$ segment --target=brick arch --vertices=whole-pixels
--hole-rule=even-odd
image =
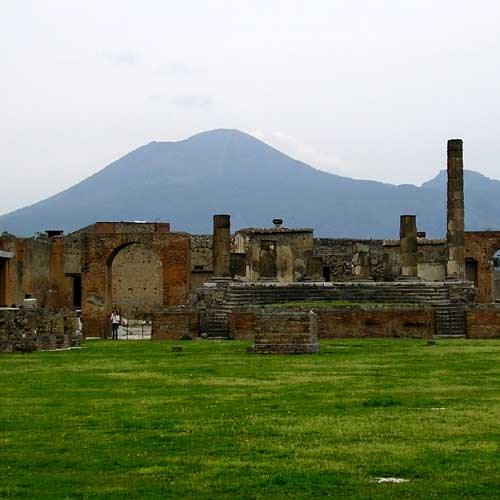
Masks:
[[[120,308],[121,314],[125,314],[125,310],[134,317],[135,311],[139,311],[139,318],[145,314],[149,314],[155,307],[146,307],[146,303],[154,303],[158,300],[163,303],[164,292],[163,281],[163,271],[159,276],[156,274],[152,275],[142,284],[148,287],[143,289],[148,291],[150,295],[154,289],[150,287],[152,279],[158,279],[159,277],[160,282],[156,299],[152,299],[152,295],[143,296],[136,287],[138,283],[133,283],[134,280],[126,279],[127,286],[133,285],[133,289],[131,294],[124,293],[123,287],[121,293],[122,303]],[[142,253],[145,248],[156,261],[153,265],[159,264],[162,271],[163,265],[160,255],[148,246],[136,241],[132,241],[120,245],[113,250],[107,259],[106,276],[106,299],[107,309],[110,310],[118,305],[118,301],[119,291],[116,296],[114,288],[118,283],[114,281],[116,268],[115,270],[114,266],[117,257],[125,250],[132,247],[141,247]],[[140,273],[143,280],[145,276],[145,270],[143,267]],[[130,256],[134,262],[136,256],[135,252]],[[128,268],[129,272],[133,268]],[[157,271],[149,267],[153,271]],[[155,286],[154,290],[158,290]],[[130,299],[133,299],[131,303]]]
[[[163,291],[163,307],[186,304],[188,297],[190,282],[190,240],[189,235],[182,233],[172,233],[164,226],[160,230],[148,231],[126,232],[130,227],[134,228],[134,224],[106,223],[98,223],[83,235],[82,246],[82,312],[84,335],[106,337],[108,328],[108,318],[112,307],[109,291],[111,284],[111,276],[110,267],[116,255],[125,248],[134,244],[142,244],[158,255],[162,265]],[[125,231],[120,229],[125,225]]]

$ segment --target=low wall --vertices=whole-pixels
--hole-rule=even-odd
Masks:
[[[229,329],[230,337],[236,340],[254,340],[255,336],[257,323],[256,319],[258,310],[255,308],[250,308],[248,309],[234,310],[228,315]]]
[[[319,352],[319,346],[317,330],[317,316],[312,312],[308,312],[275,311],[271,312],[263,312],[256,315],[254,319],[255,337],[255,343],[252,349],[252,353],[263,354],[310,354]]]
[[[315,309],[318,326],[318,337],[322,339],[343,338],[383,338],[387,337],[400,338],[433,338],[435,328],[434,311],[431,307],[418,306],[405,308],[355,308]],[[245,340],[254,339],[261,323],[259,318],[263,311],[269,312],[270,309],[247,308],[233,310],[229,315],[229,331],[232,338],[239,340]],[[298,311],[274,309],[275,314],[279,312],[282,316],[282,321],[286,321],[287,314],[290,318]]]
[[[30,310],[24,309],[0,309],[0,353],[23,352],[28,352],[36,350],[51,350],[81,346],[81,334],[77,331],[76,314],[72,311],[50,312],[40,309]]]
[[[199,311],[195,308],[180,307],[182,308],[169,308],[156,312],[152,316],[152,327],[151,340],[166,340],[193,339],[198,338],[199,316]]]
[[[318,310],[318,334],[320,339],[345,338],[432,338],[434,334],[434,312],[433,308],[397,309],[373,309],[347,308],[349,309]]]
[[[500,306],[495,305],[483,305],[467,308],[466,314],[467,316],[467,336],[470,338],[500,338]]]

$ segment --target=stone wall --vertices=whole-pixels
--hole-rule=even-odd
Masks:
[[[345,239],[321,238],[314,238],[314,255],[322,259],[323,268],[328,268],[330,277],[329,281],[339,281],[352,279],[354,275],[355,257],[361,247],[366,248],[370,264],[370,274],[376,280],[382,280],[384,276],[384,263],[383,244],[382,240],[367,240]]]
[[[427,281],[443,281],[446,277],[447,252],[445,240],[434,240],[418,239],[417,256],[418,277]],[[400,245],[399,240],[386,240],[383,247],[384,255],[384,279],[390,281],[398,279],[401,275],[400,250]]]
[[[151,340],[169,340],[194,339],[198,337],[199,323],[199,311],[195,308],[181,307],[179,308],[169,308],[156,312],[152,316],[152,327]]]
[[[307,278],[308,260],[313,257],[313,229],[263,228],[248,228],[237,231],[234,240],[234,253],[246,254],[246,266],[245,279],[252,282],[263,279],[286,283],[301,281]]]
[[[212,248],[212,235],[191,235],[191,290],[195,290],[211,279],[213,275]]]
[[[467,310],[467,336],[470,338],[500,338],[500,305],[484,305],[473,307],[469,307]]]
[[[81,346],[81,334],[77,330],[76,316],[72,311],[50,312],[40,309],[32,310],[7,308],[9,309],[0,309],[0,353],[21,352],[29,352],[35,350],[50,350]]]

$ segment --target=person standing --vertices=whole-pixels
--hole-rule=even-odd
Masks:
[[[120,323],[120,316],[115,308],[112,313],[110,319],[111,319],[112,329],[112,340],[118,340],[118,330]]]

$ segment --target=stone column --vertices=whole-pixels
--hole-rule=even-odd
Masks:
[[[463,142],[459,139],[453,139],[448,141],[447,150],[447,245],[448,252],[447,273],[447,278],[461,280],[465,280],[465,259],[464,236],[464,192],[463,169]]]
[[[400,220],[400,250],[401,272],[401,277],[404,279],[410,278],[417,279],[418,275],[417,256],[417,238],[416,215],[401,215]]]
[[[230,215],[213,215],[213,242],[212,246],[213,258],[213,266],[214,278],[223,277],[225,278],[230,277]]]

